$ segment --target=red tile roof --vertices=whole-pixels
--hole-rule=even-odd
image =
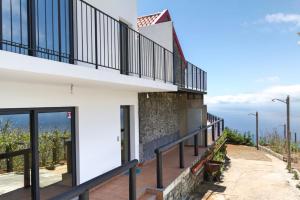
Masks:
[[[138,17],[137,22],[137,24],[138,28],[148,26],[154,24],[155,21],[156,23],[157,18],[162,14],[160,13],[157,13],[153,14],[145,16]]]
[[[137,22],[137,24],[138,28],[139,28],[156,24],[169,21],[172,21],[169,11],[167,9],[160,12],[144,16],[138,17]],[[174,40],[178,48],[180,54],[184,62],[186,62],[181,46],[174,27],[173,25],[173,32]]]

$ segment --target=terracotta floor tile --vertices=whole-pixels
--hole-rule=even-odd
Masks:
[[[122,175],[105,184],[91,191],[90,194],[91,199],[96,200],[123,200],[128,199],[129,192],[128,183],[128,175]],[[179,148],[177,147],[163,154],[163,181],[164,187],[168,185],[185,170],[179,168]],[[138,198],[144,194],[146,188],[156,188],[156,160],[152,160],[141,167],[141,173],[137,175],[137,196]],[[194,156],[194,148],[185,146],[184,154],[185,158],[185,169],[191,166],[192,162],[194,162],[198,158]],[[199,147],[199,158],[203,154],[206,148]]]

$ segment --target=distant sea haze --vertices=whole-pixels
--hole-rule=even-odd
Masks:
[[[41,132],[47,132],[55,130],[64,131],[69,131],[71,130],[71,126],[70,117],[67,112],[61,112],[57,113],[43,113],[39,114],[38,120],[39,130]],[[18,114],[16,115],[0,115],[1,128],[3,128],[3,125],[8,121],[9,121],[12,127],[10,128],[17,128],[21,129],[25,131],[29,131],[29,115],[27,114]]]
[[[208,112],[224,118],[225,122],[225,127],[227,127],[238,130],[242,133],[250,131],[251,135],[255,135],[255,116],[250,116],[247,114],[252,113],[259,112],[259,132],[260,136],[265,136],[274,132],[275,130],[282,137],[284,137],[284,130],[283,126],[286,122],[286,109],[284,104],[271,104],[254,105],[250,104],[214,104],[208,105]],[[297,141],[300,142],[300,107],[296,106],[296,104],[292,104],[291,109],[291,133],[293,141],[295,133],[297,134]]]

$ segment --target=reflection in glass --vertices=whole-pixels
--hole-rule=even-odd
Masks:
[[[39,113],[38,118],[39,125],[38,123],[39,130],[38,134],[39,162],[39,173],[41,193],[41,199],[47,199],[60,193],[72,186],[72,168],[71,131],[71,114],[68,112],[57,112],[55,113]]]
[[[29,114],[15,114],[13,115],[0,115],[0,199],[30,199],[31,194],[30,185],[30,164],[31,160],[30,147],[29,117]]]

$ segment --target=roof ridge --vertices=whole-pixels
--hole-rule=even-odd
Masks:
[[[164,11],[160,11],[162,12],[159,12],[151,14],[139,16],[136,18],[150,17],[148,16],[159,15]]]

